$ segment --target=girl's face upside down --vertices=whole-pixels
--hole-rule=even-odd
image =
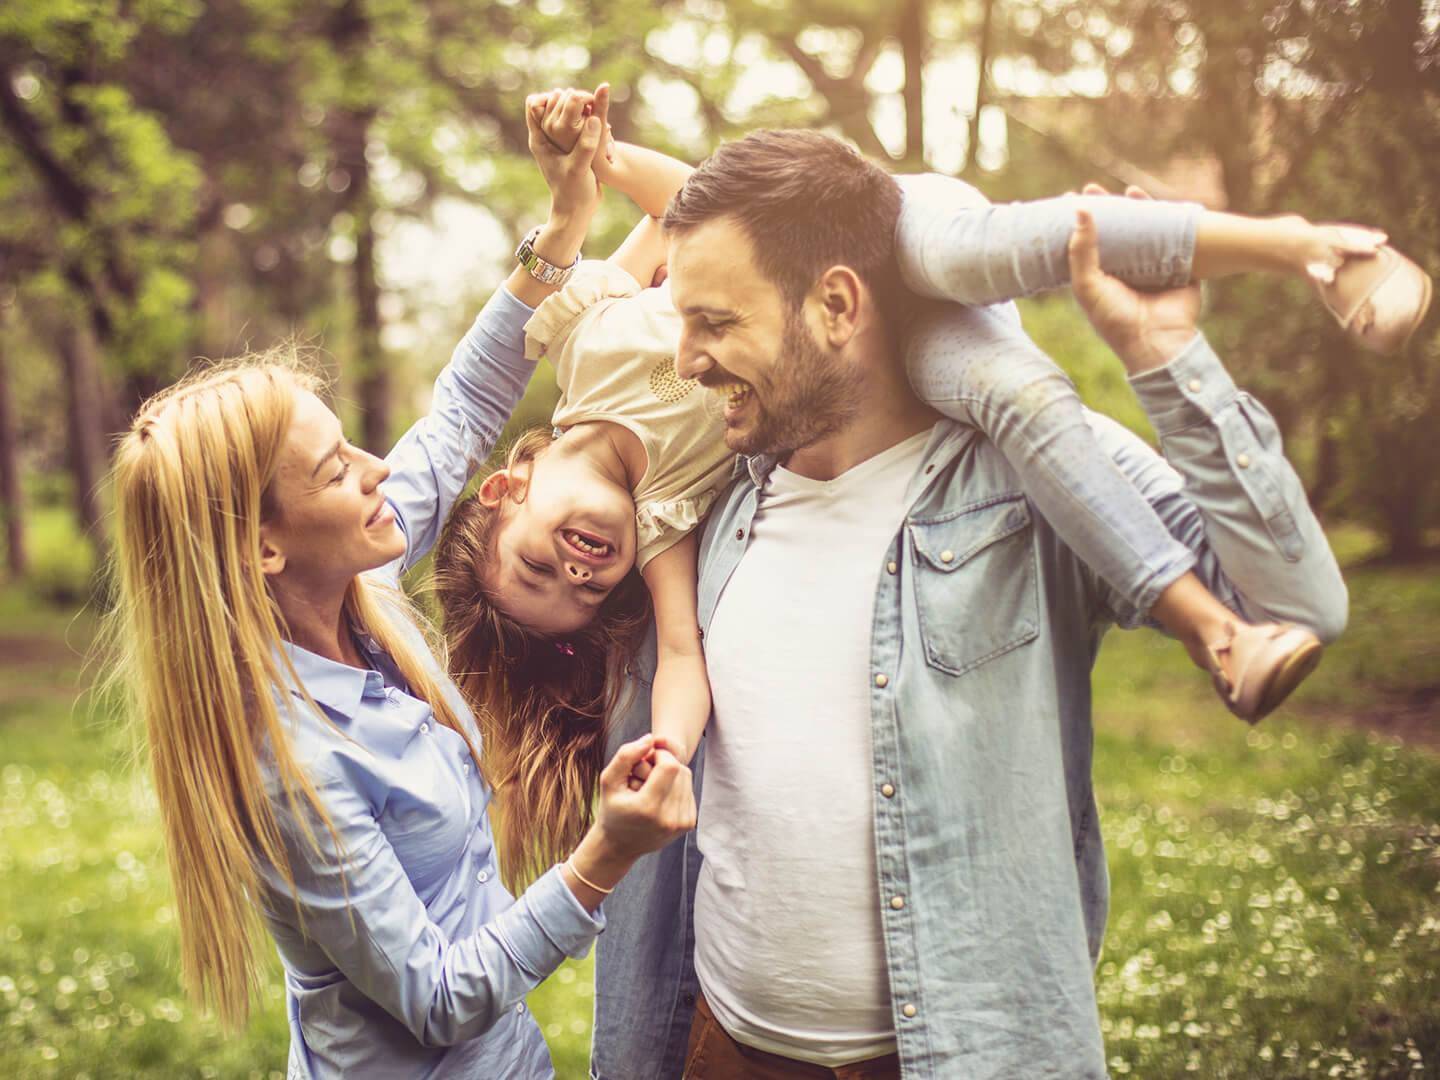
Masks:
[[[591,622],[604,599],[632,568],[636,552],[635,509],[631,492],[582,456],[564,453],[559,442],[530,462],[492,474],[480,487],[479,497],[484,504],[499,507],[502,516],[496,531],[494,565],[489,569],[487,586],[497,607],[534,632],[567,634]]]

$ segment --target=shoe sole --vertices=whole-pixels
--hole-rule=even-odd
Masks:
[[[1275,710],[1314,670],[1322,658],[1324,647],[1317,641],[1298,649],[1276,670],[1262,694],[1254,716],[1248,721],[1253,725]]]

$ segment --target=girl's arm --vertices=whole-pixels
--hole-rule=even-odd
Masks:
[[[677,543],[650,560],[641,572],[652,597],[657,632],[657,667],[651,693],[652,732],[682,764],[690,763],[711,710],[711,698],[699,633],[697,605],[697,538],[693,531]]]

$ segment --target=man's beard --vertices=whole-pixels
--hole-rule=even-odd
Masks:
[[[765,454],[783,455],[809,446],[838,432],[859,412],[861,391],[859,374],[837,361],[816,342],[805,324],[799,307],[788,305],[779,356],[762,384],[751,384],[757,415],[754,427],[747,433],[727,430],[726,447],[744,455]]]

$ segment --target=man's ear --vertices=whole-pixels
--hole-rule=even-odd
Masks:
[[[286,563],[286,557],[284,553],[275,543],[266,527],[261,525],[259,535],[259,566],[263,574],[271,576],[277,575],[284,570]]]
[[[826,270],[818,280],[811,294],[817,302],[818,315],[823,324],[820,330],[828,344],[837,348],[846,345],[858,330],[865,290],[856,272],[848,266],[837,264]]]
[[[507,469],[501,469],[492,473],[483,480],[477,491],[477,495],[482,505],[492,508],[498,507],[507,496],[514,498],[523,497],[524,480]]]

